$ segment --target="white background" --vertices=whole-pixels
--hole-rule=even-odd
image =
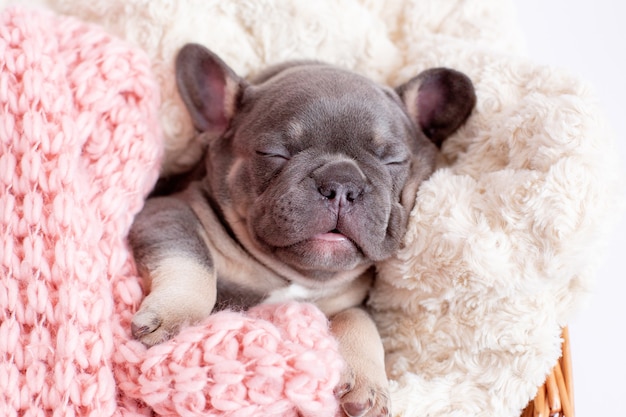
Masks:
[[[615,133],[618,144],[622,166],[626,168],[626,2],[611,0],[548,0],[514,0],[518,13],[518,19],[525,37],[529,56],[538,63],[547,64],[564,68],[588,81],[594,88]],[[622,220],[612,234],[611,246],[603,267],[599,272],[594,292],[587,307],[579,313],[570,326],[570,334],[572,341],[576,415],[580,417],[607,416],[626,416],[624,404],[626,397],[626,306],[626,222],[623,215]]]

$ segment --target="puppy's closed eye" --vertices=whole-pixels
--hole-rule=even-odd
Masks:
[[[410,163],[410,159],[408,156],[404,155],[394,155],[392,156],[386,157],[382,159],[382,161],[385,165],[390,166],[405,166]]]
[[[380,146],[375,152],[378,159],[384,164],[388,166],[402,166],[408,164],[410,161],[410,155],[408,149],[404,146],[399,146],[396,144],[388,145]]]
[[[282,160],[286,161],[292,158],[289,152],[283,149],[277,148],[272,148],[270,149],[264,149],[256,151],[256,155],[264,158]]]

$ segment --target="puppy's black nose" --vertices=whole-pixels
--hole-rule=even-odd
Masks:
[[[335,205],[341,207],[352,204],[362,196],[366,187],[366,179],[364,175],[356,164],[350,161],[341,161],[327,164],[314,171],[312,176],[315,181],[319,194],[320,194]]]

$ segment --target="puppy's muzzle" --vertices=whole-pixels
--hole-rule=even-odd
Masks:
[[[341,161],[326,164],[314,171],[312,174],[318,193],[327,200],[330,209],[337,212],[341,211],[346,212],[350,210],[354,204],[358,202],[367,191],[367,181],[365,176],[355,163],[348,161]]]

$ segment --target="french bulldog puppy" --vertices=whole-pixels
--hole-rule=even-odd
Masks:
[[[202,163],[180,192],[148,199],[131,229],[129,241],[148,293],[132,321],[132,335],[150,347],[175,335],[182,326],[199,322],[215,310],[225,308],[244,309],[255,304],[295,300],[315,303],[329,318],[331,330],[336,337],[347,366],[335,391],[346,416],[378,416],[391,414],[382,344],[378,332],[363,306],[374,276],[373,264],[390,256],[399,247],[419,185],[432,173],[440,143],[466,121],[476,101],[472,83],[464,74],[445,68],[426,70],[395,90],[377,84],[363,76],[319,62],[303,61],[278,65],[249,80],[241,78],[216,55],[198,44],[188,44],[180,51],[175,64],[179,92],[207,149]]]

